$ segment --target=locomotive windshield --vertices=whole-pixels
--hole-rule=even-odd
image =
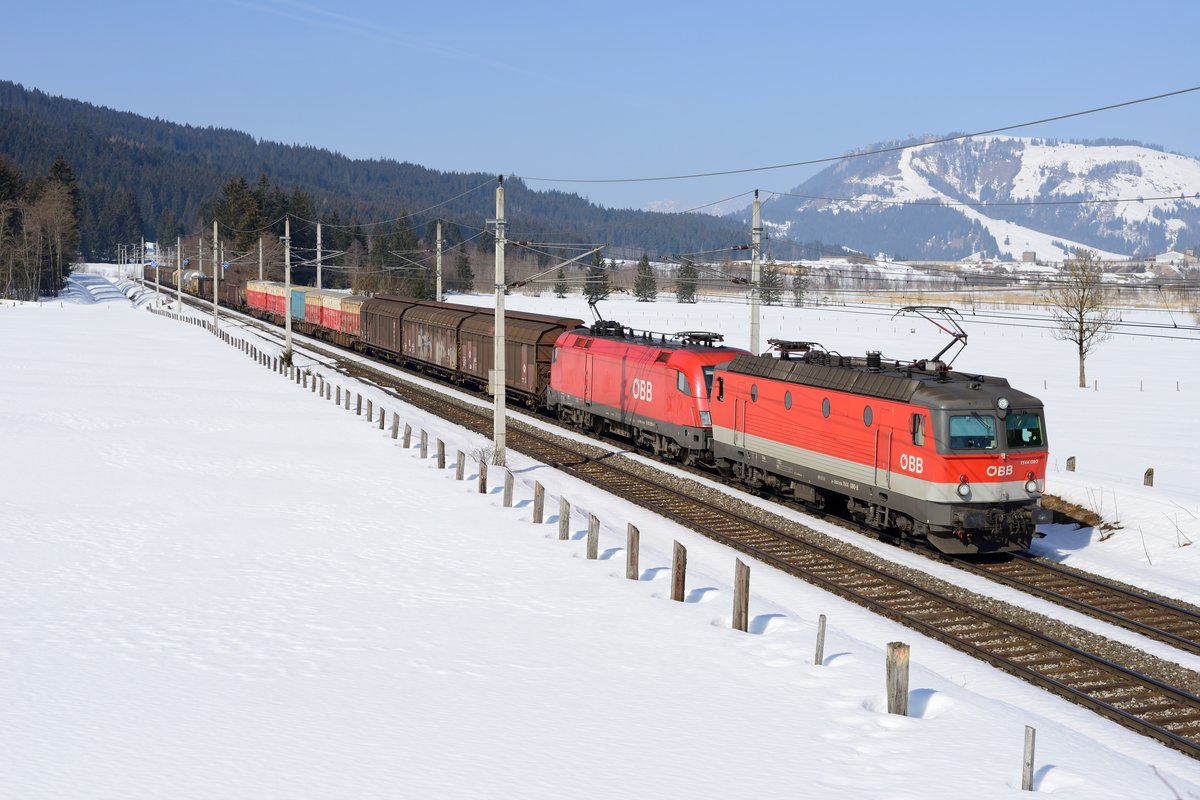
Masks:
[[[706,396],[711,397],[714,378],[715,366],[703,366],[702,370],[705,382]]]
[[[1025,412],[1010,412],[1005,421],[1007,442],[1008,448],[1033,447],[1043,445],[1044,439],[1040,414]]]
[[[950,448],[955,449],[993,449],[997,448],[996,425],[995,417],[971,414],[951,416],[949,422]]]

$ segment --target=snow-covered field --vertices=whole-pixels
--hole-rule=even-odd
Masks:
[[[482,496],[364,420],[263,368],[202,330],[137,308],[102,278],[84,275],[61,302],[0,305],[0,437],[7,457],[0,461],[0,696],[1,797],[159,797],[720,797],[981,798],[1018,797],[1024,726],[1038,728],[1035,790],[1071,798],[1200,798],[1200,764],[850,604],[752,563],[751,634],[730,631],[733,554],[696,535],[512,453],[518,507],[504,510],[498,492]],[[1038,546],[1071,562],[1200,603],[1192,542],[1200,538],[1196,433],[1183,421],[1196,404],[1195,341],[1115,338],[1088,361],[1099,390],[1074,389],[1073,351],[1041,330],[967,324],[972,342],[955,366],[1000,375],[1046,400],[1053,462],[1050,491],[1094,508],[1124,526],[1104,542],[1092,531],[1054,529]],[[813,339],[846,354],[874,348],[897,358],[930,356],[945,343],[925,322],[824,307],[765,310],[763,336]],[[612,301],[605,315],[641,328],[716,328],[744,347],[749,326],[742,306]],[[467,453],[487,442],[348,381],[302,355],[300,361]],[[886,714],[883,648],[897,639],[913,645],[909,718]],[[558,542],[556,517],[531,524],[532,481],[546,485],[550,512],[561,494],[573,502],[572,541]],[[688,603],[669,601],[670,549],[675,538],[689,547]],[[623,580],[625,523],[642,529],[642,580]],[[510,307],[588,315],[581,300],[511,296]],[[602,519],[601,560],[587,561],[582,541],[588,511]],[[819,614],[830,618],[824,663],[811,664]],[[952,580],[1009,600],[1020,597],[955,574]],[[1156,467],[1156,487],[1140,486],[1147,466]],[[1061,471],[1068,455],[1078,456],[1078,472]],[[862,547],[906,558],[863,539]],[[1194,670],[1200,659],[1175,655]]]

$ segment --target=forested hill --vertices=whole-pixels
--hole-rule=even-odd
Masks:
[[[308,196],[317,218],[364,222],[390,218],[421,210],[463,194],[426,215],[452,220],[466,230],[483,228],[485,219],[496,216],[492,187],[469,191],[496,179],[483,173],[447,173],[393,160],[355,160],[327,150],[262,141],[233,130],[182,125],[58,97],[0,80],[0,158],[7,159],[27,178],[45,174],[57,155],[63,155],[78,180],[81,204],[81,246],[87,258],[111,257],[114,244],[135,242],[141,237],[170,241],[178,234],[197,233],[229,180],[242,177],[253,186],[262,176],[285,193],[300,192]],[[741,223],[700,214],[670,214],[601,208],[576,195],[555,191],[532,191],[519,180],[506,181],[506,209],[510,238],[612,243],[619,258],[622,248],[656,257],[745,244],[750,234]],[[422,231],[427,219],[417,218],[412,228]]]

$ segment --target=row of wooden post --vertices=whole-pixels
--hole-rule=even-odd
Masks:
[[[1143,477],[1143,485],[1152,487],[1154,484],[1154,468],[1150,467],[1145,470]],[[1071,472],[1076,472],[1076,456],[1067,457],[1066,464],[1066,471]]]
[[[885,667],[888,713],[908,716],[910,647],[901,641],[887,644]],[[750,569],[741,559],[735,559],[732,627],[745,633],[749,628],[749,591]],[[673,542],[671,600],[681,602],[685,600],[687,554],[684,546],[677,541]],[[626,579],[639,580],[640,530],[630,522],[627,526],[626,561]],[[1036,729],[1026,725],[1023,757],[1022,790],[1032,791]],[[586,559],[598,559],[600,521],[595,514],[589,512],[586,542]],[[237,340],[239,348],[263,365],[284,374],[285,366],[280,359],[269,358],[246,340]],[[320,375],[312,375],[311,391],[320,395],[342,406],[343,387],[336,387],[336,399],[331,385]],[[559,540],[569,540],[571,505],[566,497],[559,496]],[[544,518],[545,489],[540,482],[535,482],[532,516],[533,523],[542,525]],[[823,664],[826,616],[821,614],[818,621],[814,665]],[[512,472],[504,469],[503,507],[511,508],[513,500],[514,479]],[[482,457],[478,462],[478,493],[487,494],[488,464]],[[456,454],[455,480],[464,480],[466,455],[459,449]],[[441,439],[436,439],[437,468],[442,471],[446,468],[445,445]],[[307,389],[311,373],[289,366],[297,382]],[[419,439],[420,458],[428,459],[428,433],[422,428]],[[399,435],[399,416],[392,413],[391,438],[395,441]],[[404,424],[403,448],[411,446],[411,425]],[[369,398],[366,405],[368,423],[374,419],[374,402]],[[378,429],[384,430],[385,411],[379,408]],[[357,393],[356,414],[362,415],[363,397]],[[1146,473],[1146,485],[1153,485],[1153,468]],[[350,409],[350,390],[345,390],[345,409]],[[1068,459],[1068,470],[1074,471],[1074,456]],[[233,337],[223,333],[224,340],[233,345]]]

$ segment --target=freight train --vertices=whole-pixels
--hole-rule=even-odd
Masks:
[[[949,554],[1000,553],[1028,549],[1038,524],[1051,522],[1051,512],[1041,507],[1048,457],[1043,403],[1000,378],[955,371],[937,357],[909,362],[885,360],[878,352],[849,358],[810,342],[771,340],[775,353],[758,355],[723,345],[721,334],[699,331],[657,335],[601,320],[588,327],[576,318],[506,312],[506,391],[518,401],[591,433],[618,436],[662,458],[712,469],[760,493],[777,496],[814,509],[845,510],[860,523],[891,535],[922,540]],[[369,297],[263,281],[217,286],[221,302],[277,324],[289,313],[298,331],[475,389],[485,390],[494,362],[492,309],[385,295]],[[192,278],[193,293],[211,299],[212,286]],[[178,276],[161,271],[158,282],[173,289]],[[955,343],[967,337],[956,324]]]

